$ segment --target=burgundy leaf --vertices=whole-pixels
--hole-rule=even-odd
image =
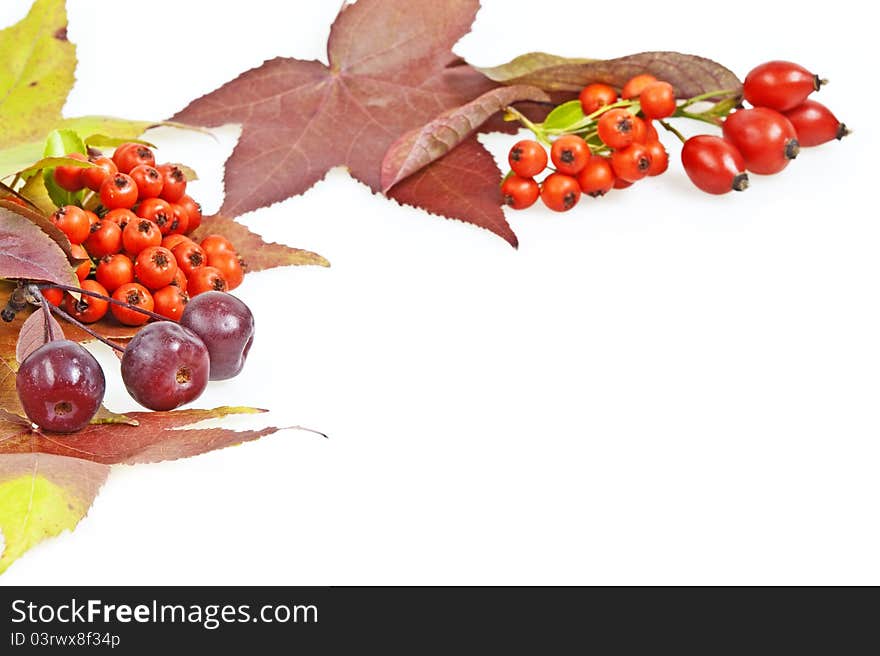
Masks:
[[[507,87],[499,87],[485,93],[469,103],[448,111],[422,126],[403,135],[389,149],[382,164],[381,183],[384,192],[422,168],[445,155],[477,130],[491,117],[511,104],[521,101],[549,101],[547,94],[535,87],[516,85]]]
[[[501,206],[500,182],[501,174],[493,157],[474,137],[470,137],[445,156],[395,186],[388,195],[402,203],[422,208],[433,214],[468,222],[491,231],[503,238],[514,247],[518,247],[518,240],[505,218]]]
[[[34,223],[18,213],[0,205],[0,278],[11,279],[24,279],[62,284],[76,284],[77,280],[66,254],[53,240]]]
[[[28,355],[46,343],[46,327],[48,322],[49,332],[49,341],[57,339],[65,339],[64,333],[58,322],[50,315],[46,316],[42,310],[36,310],[25,320],[20,329],[16,352],[16,358],[19,363],[23,362]]]

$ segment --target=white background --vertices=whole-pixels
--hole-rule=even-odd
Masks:
[[[530,49],[604,58],[649,49],[672,49],[712,56],[743,76],[754,64],[777,57],[798,61],[833,81],[819,96],[856,130],[846,141],[808,151],[773,179],[755,176],[747,193],[710,198],[690,186],[678,163],[678,147],[670,138],[671,172],[558,216],[540,208],[508,215],[523,244],[517,252],[487,232],[387,202],[337,170],[305,195],[243,217],[244,222],[269,238],[321,252],[334,267],[274,270],[249,276],[239,292],[257,314],[258,338],[242,377],[210,388],[198,405],[247,404],[269,408],[273,425],[308,425],[331,434],[329,440],[294,431],[185,461],[115,470],[79,529],[33,549],[1,578],[10,584],[880,584],[878,493],[880,361],[876,72],[868,63],[875,36],[858,3],[775,3],[740,0],[725,7],[673,1],[616,4],[485,0],[473,30],[455,50],[476,64],[494,65]],[[163,119],[248,68],[276,55],[321,58],[337,2],[149,2],[69,0],[70,38],[79,45],[78,80],[64,113]],[[235,130],[225,130],[219,141],[173,132],[155,133],[162,159],[192,163],[203,178],[191,188],[210,211],[222,202],[222,162],[232,149]],[[135,409],[112,372],[108,402],[116,411]],[[29,0],[0,3],[0,25],[24,16]],[[502,161],[513,139],[494,135],[483,140]],[[111,355],[96,348],[108,373],[118,370]],[[264,417],[233,424],[255,427]]]

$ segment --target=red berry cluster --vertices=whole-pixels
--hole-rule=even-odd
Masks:
[[[512,173],[502,182],[502,192],[505,204],[515,209],[530,207],[540,196],[545,205],[554,211],[567,211],[578,203],[582,193],[596,198],[615,188],[625,188],[644,177],[660,175],[668,169],[668,154],[660,141],[652,121],[670,116],[677,108],[673,86],[650,75],[640,75],[628,80],[619,96],[614,88],[605,84],[590,84],[581,91],[579,98],[584,114],[588,116],[601,112],[592,135],[600,140],[592,146],[584,137],[577,134],[562,135],[551,144],[550,156],[555,170],[539,184],[534,177],[545,170],[548,160],[543,146],[535,141],[521,141],[513,146],[508,157]],[[641,105],[640,116],[629,107],[602,109],[618,102],[619,98],[628,99],[640,98]]]
[[[688,139],[682,151],[682,162],[689,177],[697,187],[709,193],[722,194],[732,190],[743,190],[748,186],[747,171],[765,176],[781,172],[798,154],[801,147],[816,146],[849,134],[845,125],[838,120],[828,108],[808,97],[824,83],[819,77],[798,64],[784,61],[770,61],[756,67],[747,75],[743,87],[743,96],[753,107],[739,109],[727,117],[722,124],[723,137],[701,135]]]
[[[76,270],[83,290],[100,294],[178,321],[189,298],[207,291],[229,291],[241,284],[244,276],[243,264],[233,245],[221,235],[208,235],[198,244],[186,235],[199,227],[202,217],[200,205],[186,194],[187,178],[179,167],[169,164],[156,165],[152,149],[137,143],[126,143],[117,148],[112,158],[101,156],[91,158],[94,167],[59,166],[54,171],[54,179],[62,188],[72,192],[87,188],[99,194],[100,203],[95,212],[72,205],[61,207],[50,218],[70,240],[73,254],[84,261]],[[82,323],[95,323],[109,312],[122,324],[134,326],[143,325],[149,317],[132,309],[85,295],[79,300],[57,288],[43,289],[44,296],[57,308],[63,302],[67,312]],[[67,157],[84,160],[84,156],[74,153]]]
[[[623,189],[646,177],[660,175],[668,169],[668,153],[659,140],[654,120],[684,141],[682,160],[686,173],[698,188],[715,195],[748,187],[748,171],[765,175],[780,172],[803,146],[815,146],[849,134],[845,126],[824,106],[807,98],[822,83],[816,75],[791,62],[773,61],[757,66],[746,78],[742,95],[753,107],[728,114],[740,97],[739,90],[719,90],[679,102],[672,84],[645,73],[629,79],[620,91],[604,83],[589,84],[578,94],[583,116],[562,129],[549,123],[535,125],[519,113],[519,119],[537,135],[538,141],[524,140],[515,144],[507,155],[511,171],[500,185],[504,203],[515,209],[525,209],[540,199],[553,211],[566,211],[577,205],[583,193],[598,198],[612,189]],[[692,118],[720,126],[724,136],[700,135],[687,140],[665,120],[671,117]],[[688,110],[693,104],[714,99],[718,102],[712,110],[696,115]],[[539,182],[536,178],[547,169],[552,161],[552,172]],[[542,142],[550,146],[549,159]]]

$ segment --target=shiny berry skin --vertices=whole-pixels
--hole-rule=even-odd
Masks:
[[[183,242],[177,245],[172,249],[172,253],[177,261],[179,267],[183,272],[188,279],[196,270],[207,265],[207,256],[204,250],[198,244],[191,242]]]
[[[634,143],[627,147],[614,151],[611,156],[611,163],[616,177],[631,182],[635,182],[647,176],[649,170],[652,162],[650,153],[644,144]]]
[[[98,222],[100,219],[96,213],[89,210],[83,210],[86,214],[89,221],[90,226],[91,226]]]
[[[100,199],[103,206],[108,209],[113,209],[122,208],[129,209],[134,206],[138,198],[138,189],[133,179],[127,175],[122,173],[118,173],[105,179],[100,188],[99,193]]]
[[[613,188],[620,190],[625,189],[633,185],[633,183],[616,177],[614,181]]]
[[[173,223],[176,227],[168,234],[184,235],[189,229],[189,212],[177,203],[171,203],[171,206],[174,218]]]
[[[112,159],[119,172],[126,174],[130,173],[134,168],[140,165],[147,165],[155,168],[155,159],[154,155],[150,149],[144,145],[133,143],[126,143],[118,147],[115,151]]]
[[[79,300],[75,299],[72,295],[68,294],[65,298],[65,309],[69,314],[82,323],[93,323],[100,320],[107,314],[108,310],[109,302],[105,300],[85,295],[81,295]],[[107,289],[97,281],[93,280],[85,280],[81,282],[81,289],[100,294],[104,296],[108,296]]]
[[[90,168],[83,169],[81,174],[83,186],[93,191],[99,191],[104,180],[116,174],[118,170],[111,158],[101,156],[90,160],[95,166]]]
[[[732,190],[743,191],[748,187],[748,176],[745,172],[745,161],[742,155],[731,142],[720,137],[709,135],[698,135],[687,140],[681,151],[681,160],[686,173],[695,186],[710,194],[725,194]]]
[[[530,178],[542,172],[546,168],[548,161],[548,156],[543,146],[536,141],[530,140],[523,140],[516,143],[509,151],[508,160],[511,170],[517,175],[524,178]]]
[[[540,190],[538,185],[533,178],[524,178],[519,176],[512,172],[503,182],[501,186],[501,191],[504,204],[513,209],[519,210],[527,208],[534,204],[540,194]],[[209,263],[214,258],[209,257]]]
[[[151,312],[154,308],[154,301],[149,291],[139,283],[133,282],[124,284],[115,290],[112,295],[115,300],[127,303]],[[122,324],[132,326],[140,326],[147,322],[149,317],[144,314],[123,306],[111,304],[110,310],[114,317]]]
[[[81,244],[88,238],[91,226],[88,216],[85,211],[78,207],[73,205],[68,205],[60,208],[53,213],[50,218],[56,227],[58,227],[67,237],[72,244]]]
[[[19,398],[28,418],[45,431],[68,433],[79,431],[89,423],[101,405],[105,390],[105,380],[103,372],[97,360],[79,344],[68,340],[55,340],[43,345],[28,356],[21,365],[16,377],[16,387]]]
[[[643,123],[645,127],[645,133],[644,142],[647,143],[653,141],[659,141],[659,136],[657,131],[651,119],[645,119]]]
[[[197,229],[200,225],[202,220],[202,210],[200,204],[187,195],[185,195],[176,203],[187,212],[188,216],[187,233],[190,233]]]
[[[118,208],[118,209],[111,210],[105,214],[102,220],[106,221],[110,221],[117,224],[122,229],[124,234],[125,229],[130,222],[137,221],[138,217],[129,209]]]
[[[785,116],[789,119],[795,129],[800,147],[811,147],[820,145],[835,139],[839,140],[848,135],[849,131],[843,123],[839,121],[827,107],[813,100],[808,99],[796,107],[785,112]]]
[[[134,271],[136,280],[152,291],[169,285],[173,280],[178,269],[177,263],[170,250],[159,246],[153,246],[140,251],[134,263]]]
[[[237,288],[243,282],[244,274],[244,269],[241,258],[235,253],[225,252],[220,252],[213,255],[208,254],[208,266],[218,269],[227,283],[227,291],[231,291]],[[536,183],[535,188],[536,194],[538,192]]]
[[[192,298],[209,291],[227,292],[230,289],[228,283],[220,269],[210,266],[204,266],[199,268],[187,277],[187,292]]]
[[[631,99],[639,97],[643,90],[650,85],[658,81],[655,76],[648,74],[643,74],[635,76],[627,81],[624,86],[621,93],[621,97],[625,99]]]
[[[210,380],[224,380],[236,376],[243,367],[254,339],[255,327],[254,317],[245,303],[230,294],[211,291],[191,299],[184,310],[180,323],[199,335],[207,347],[210,357]]]
[[[169,235],[162,238],[161,245],[167,249],[171,250],[180,243],[187,242],[192,243],[192,240],[188,237],[184,235],[176,233],[173,233]]]
[[[634,115],[625,108],[616,108],[603,113],[599,119],[597,125],[598,136],[609,148],[625,148],[634,142]]]
[[[648,139],[648,130],[646,121],[635,115],[632,119],[632,129],[633,143],[640,143],[644,144]]]
[[[174,321],[178,322],[189,300],[188,294],[179,287],[174,285],[170,285],[157,290],[153,293],[154,305],[154,312]]]
[[[122,248],[122,231],[117,224],[111,221],[106,221],[102,220],[91,226],[89,238],[83,243],[86,249],[92,257],[98,258],[120,252]]]
[[[647,141],[644,145],[650,156],[651,160],[651,164],[648,169],[647,174],[650,177],[658,176],[665,172],[668,168],[669,160],[668,154],[664,146],[658,141]]]
[[[559,212],[567,211],[574,207],[580,199],[581,193],[580,187],[576,179],[571,176],[559,173],[553,173],[544,180],[541,185],[541,198],[545,205],[552,210]]]
[[[132,169],[129,175],[135,182],[138,188],[138,200],[144,200],[150,198],[158,198],[163,188],[163,178],[157,169],[149,165],[141,164]]]
[[[551,159],[557,171],[567,175],[576,175],[585,166],[591,155],[590,149],[584,139],[576,135],[564,135],[554,141],[551,150]]]
[[[593,155],[577,177],[578,182],[581,188],[582,192],[592,197],[598,197],[602,196],[613,188],[615,175],[609,159],[598,155]]]
[[[121,361],[121,372],[123,381],[131,397],[146,408],[157,411],[168,411],[195,400],[201,395],[207,386],[210,367],[208,349],[198,335],[185,327],[169,321],[160,321],[142,328],[127,345]]]
[[[134,258],[143,250],[150,247],[159,246],[162,241],[162,235],[157,225],[153,221],[136,217],[133,221],[129,222],[122,234],[124,251]]]
[[[62,165],[56,167],[53,172],[53,177],[58,186],[67,191],[72,192],[80,191],[83,187],[82,174],[85,168],[69,165]],[[85,162],[88,161],[87,157],[79,153],[71,153],[64,156],[67,158]]]
[[[187,291],[188,284],[187,279],[185,275],[182,270],[178,266],[178,270],[173,281],[169,284],[172,286],[176,286],[182,291]]]
[[[84,260],[76,269],[76,275],[80,281],[85,280],[89,275],[91,271],[92,263],[88,253],[82,245],[72,244],[71,247],[71,253],[75,258]]]
[[[586,116],[592,114],[601,108],[616,102],[618,98],[616,90],[612,87],[608,85],[600,83],[594,83],[583,88],[579,94],[579,98],[583,112]]]
[[[185,195],[187,184],[186,176],[180,168],[172,164],[163,164],[157,167],[163,181],[163,189],[160,197],[171,203],[176,203]]]
[[[822,83],[818,76],[799,65],[791,62],[777,60],[764,63],[751,70],[744,80],[743,91],[745,99],[755,107],[764,107],[783,112],[798,106],[813,92],[819,90]]]
[[[223,236],[218,234],[209,234],[203,238],[199,245],[210,259],[210,257],[219,253],[236,253],[235,247],[230,240]]]
[[[57,287],[41,288],[41,293],[46,300],[54,307],[59,307],[64,299],[65,294],[64,291]]]
[[[667,82],[663,81],[657,81],[646,86],[641,92],[639,97],[642,113],[649,119],[658,119],[671,116],[676,111],[676,98],[673,86]]]
[[[134,281],[134,265],[131,259],[127,255],[121,254],[114,254],[103,257],[99,262],[96,269],[96,279],[102,285],[111,293],[123,285]]]
[[[723,136],[732,143],[744,157],[747,171],[767,175],[781,172],[799,152],[799,145],[795,128],[785,116],[775,110],[763,108],[741,109],[728,116],[722,127]]]
[[[145,200],[139,204],[136,210],[136,214],[140,217],[150,220],[158,226],[160,231],[163,236],[171,233],[177,226],[175,219],[173,210],[169,202],[159,198],[151,198]]]

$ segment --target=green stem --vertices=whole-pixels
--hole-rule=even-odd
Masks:
[[[513,107],[509,106],[505,108],[505,112],[512,116],[522,124],[534,133],[539,142],[547,146],[551,145],[549,140],[540,125],[534,123],[523,114]]]
[[[662,120],[659,120],[660,125],[666,130],[674,134],[682,143],[686,143],[686,138],[673,126],[666,121]]]
[[[686,100],[683,104],[679,106],[679,109],[683,109],[697,103],[714,98],[723,98],[736,97],[740,92],[734,89],[728,89],[724,90],[717,90],[697,95]]]
[[[708,113],[702,114],[704,113],[697,114],[691,113],[678,108],[672,117],[681,118],[686,118],[703,122],[716,126],[719,126],[721,122],[718,117],[712,116]]]

